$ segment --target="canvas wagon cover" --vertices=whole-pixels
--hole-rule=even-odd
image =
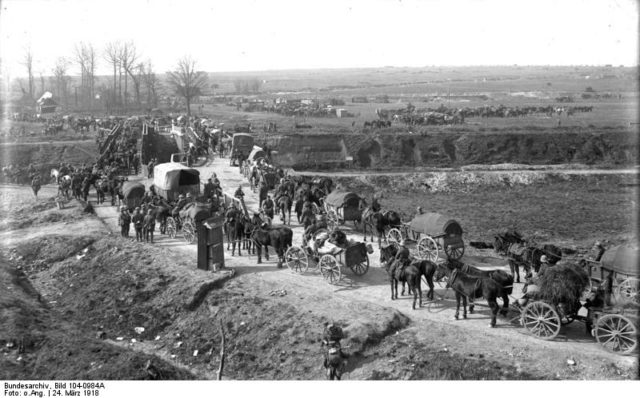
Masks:
[[[266,154],[264,150],[260,147],[256,146],[253,146],[253,148],[251,152],[248,157],[249,158],[247,159],[252,161],[256,159],[262,158],[266,158]]]
[[[625,245],[621,245],[612,248],[605,251],[601,259],[602,267],[608,269],[613,270],[621,274],[632,276],[640,276],[638,260],[639,259],[638,252],[638,248],[636,247]]]
[[[413,231],[426,234],[432,236],[437,236],[445,234],[448,235],[457,235],[459,236],[463,234],[462,228],[458,222],[443,215],[438,213],[426,213],[424,214],[418,215],[410,222],[410,229]]]
[[[340,191],[332,191],[324,200],[324,202],[334,207],[350,206],[358,206],[360,199],[358,195],[352,192]]]
[[[154,185],[163,190],[172,190],[182,186],[199,185],[200,181],[199,176],[199,171],[195,169],[185,166],[179,163],[163,163],[155,166],[153,171],[154,177]]]
[[[123,196],[127,199],[142,198],[145,193],[145,187],[143,184],[135,182],[124,182],[122,189]]]
[[[246,149],[253,148],[254,140],[253,136],[249,134],[243,133],[238,133],[234,134],[232,139],[233,143],[233,147],[236,148]]]

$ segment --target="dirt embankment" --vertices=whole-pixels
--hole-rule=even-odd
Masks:
[[[441,131],[424,131],[413,133],[394,133],[382,132],[374,134],[349,133],[339,134],[326,134],[312,133],[289,136],[271,136],[257,138],[257,144],[267,146],[277,151],[277,161],[284,166],[300,169],[334,165],[340,167],[340,156],[351,156],[355,167],[370,169],[407,168],[412,167],[452,167],[473,164],[517,163],[540,165],[570,163],[610,166],[626,166],[638,164],[638,144],[633,131],[606,130],[587,132],[559,128],[554,130],[509,132],[500,130],[495,132]]]

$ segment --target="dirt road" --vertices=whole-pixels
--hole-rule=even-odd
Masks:
[[[422,333],[437,324],[439,328],[455,328],[450,336],[470,336],[459,349],[470,352],[484,351],[513,360],[515,352],[525,352],[531,362],[542,372],[547,372],[548,361],[554,361],[556,367],[565,368],[567,359],[582,355],[588,361],[615,363],[631,366],[638,360],[634,357],[623,357],[605,352],[591,336],[585,335],[583,323],[575,322],[565,327],[558,338],[552,341],[544,341],[531,336],[516,322],[510,321],[519,315],[512,310],[508,319],[499,318],[497,328],[489,328],[489,312],[486,304],[479,304],[467,320],[454,320],[455,301],[451,292],[436,284],[436,300],[432,302],[426,300],[427,286],[423,284],[424,307],[411,311],[411,301],[407,295],[392,302],[386,272],[380,267],[378,245],[374,243],[374,252],[370,257],[371,266],[367,274],[361,277],[354,276],[349,269],[343,268],[345,278],[340,285],[331,285],[324,281],[318,272],[310,269],[306,274],[295,274],[286,268],[277,270],[274,255],[261,265],[256,265],[256,256],[232,256],[226,251],[225,265],[237,270],[237,277],[230,283],[251,286],[254,291],[268,291],[278,287],[290,293],[280,299],[293,305],[300,305],[300,297],[318,297],[319,302],[311,305],[321,306],[326,297],[345,303],[357,301],[364,301],[397,309],[410,318],[416,333]],[[248,187],[248,182],[244,180],[237,167],[229,167],[228,159],[216,159],[199,168],[202,180],[206,180],[213,172],[217,173],[225,192],[232,193],[241,184],[246,194],[245,198],[249,211],[257,209],[258,197]],[[467,246],[464,261],[484,269],[502,269],[508,271],[507,263],[489,250],[478,250]],[[187,245],[180,235],[173,239],[157,234],[155,240],[155,245],[184,253],[192,258],[195,265],[197,250],[196,245]],[[109,205],[95,206],[97,214],[117,234],[117,209]],[[294,245],[301,245],[302,228],[296,223],[295,216],[291,226],[294,233]],[[521,297],[521,284],[515,284],[513,297]],[[347,228],[350,237],[362,239],[361,234]],[[149,186],[151,180],[139,179]],[[453,342],[443,336],[443,341]]]

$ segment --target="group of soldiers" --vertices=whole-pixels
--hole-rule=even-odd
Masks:
[[[152,209],[146,210],[146,215],[140,207],[136,207],[131,213],[126,206],[121,206],[118,221],[118,223],[121,228],[121,235],[124,239],[129,237],[130,225],[133,224],[136,235],[136,242],[147,242],[153,243],[155,224],[155,217]]]

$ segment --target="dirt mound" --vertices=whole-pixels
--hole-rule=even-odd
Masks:
[[[131,379],[135,380],[156,379],[193,379],[193,375],[166,362],[155,357],[118,348],[96,339],[73,325],[60,321],[61,315],[48,308],[22,271],[18,270],[0,255],[0,279],[2,286],[0,290],[0,355],[0,378],[7,380],[16,379],[84,379],[89,380],[112,379]]]
[[[18,208],[8,213],[0,222],[0,231],[7,230],[16,230],[41,225],[56,223],[71,223],[79,221],[85,217],[83,210],[78,201],[72,200],[64,205],[66,207],[59,211],[55,202],[55,198],[51,197],[42,202],[18,206]]]
[[[164,249],[137,244],[115,238],[105,237],[90,244],[84,257],[78,258],[74,255],[46,269],[29,268],[39,271],[33,278],[45,298],[55,301],[54,309],[63,313],[84,329],[93,333],[104,332],[109,339],[120,337],[125,341],[134,338],[159,350],[202,375],[208,375],[216,365],[221,340],[219,326],[222,322],[228,342],[225,378],[236,379],[312,379],[324,377],[319,362],[322,325],[330,319],[328,313],[345,314],[328,305],[323,307],[327,312],[307,312],[303,303],[300,307],[271,297],[252,294],[242,286],[225,286],[228,275],[205,273],[194,269],[178,254],[170,254]],[[396,311],[366,303],[350,303],[351,310],[368,315],[366,322],[349,319],[339,319],[347,335],[345,341],[351,352],[359,352],[406,325],[409,320]],[[53,242],[43,241],[48,247]]]

